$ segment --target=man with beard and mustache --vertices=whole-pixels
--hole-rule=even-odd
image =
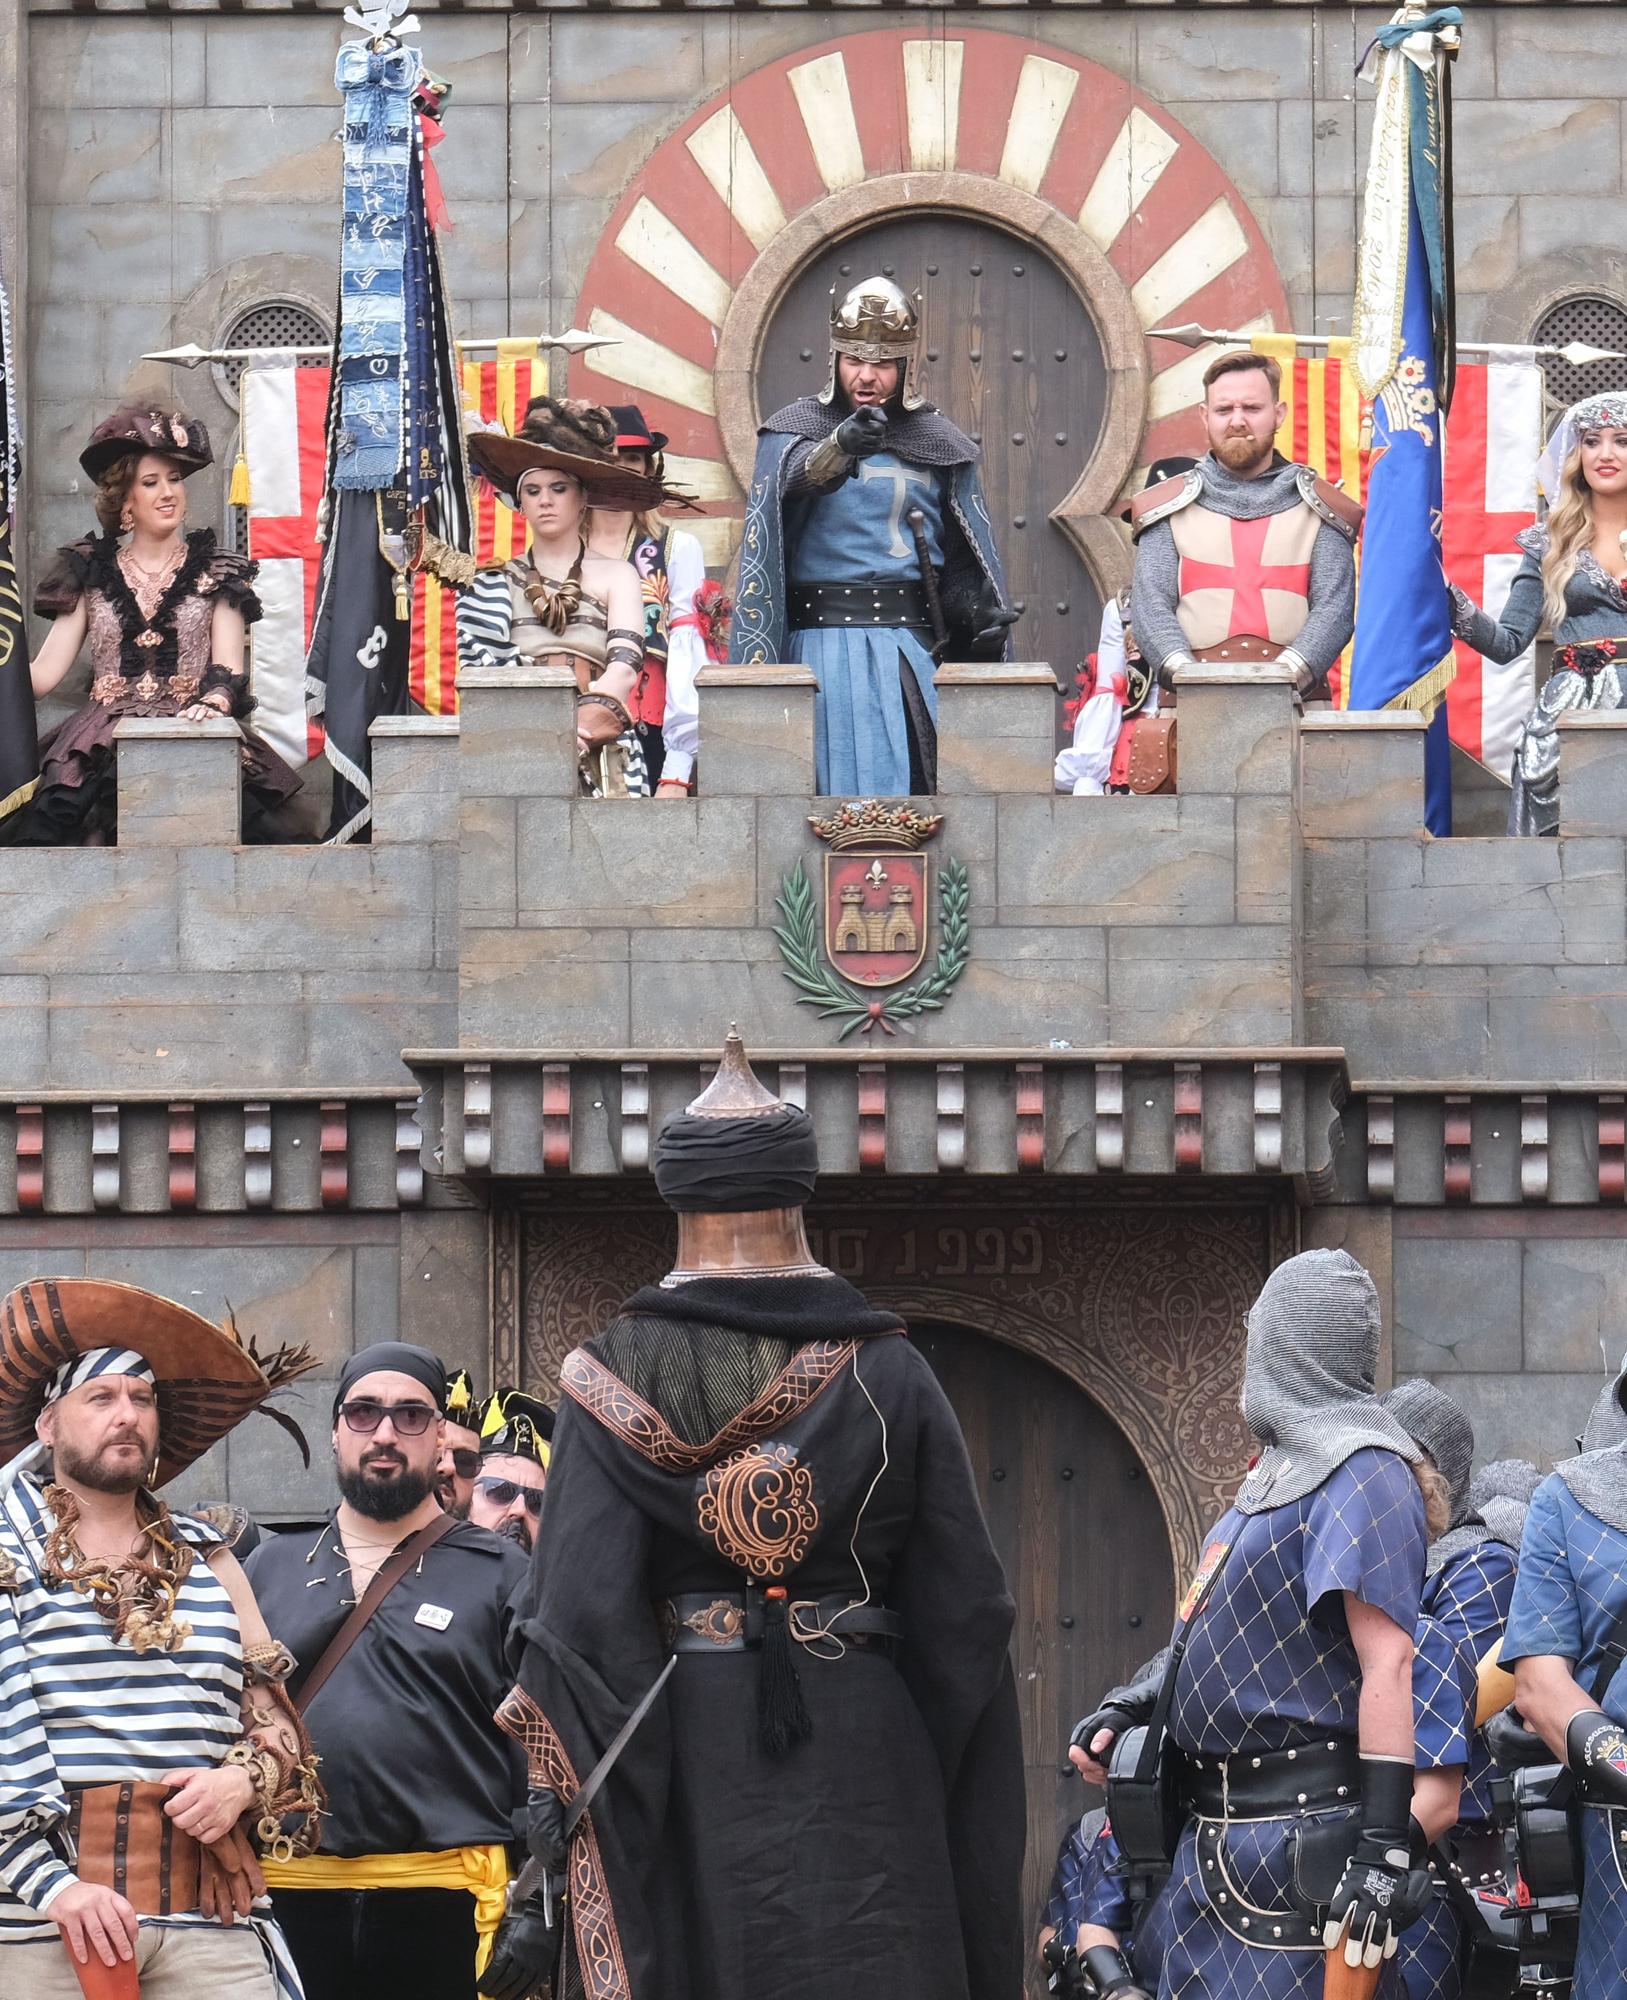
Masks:
[[[448,1376],[448,1388],[435,1481],[435,1493],[443,1508],[461,1519],[470,1518],[474,1484],[480,1469],[480,1416],[471,1375],[464,1367]]]
[[[1151,487],[1132,503],[1132,531],[1138,548],[1129,618],[1144,659],[1167,687],[1182,668],[1273,665],[1290,669],[1302,694],[1319,691],[1354,631],[1355,545],[1364,513],[1360,506],[1305,465],[1292,463],[1275,450],[1274,439],[1286,417],[1276,359],[1244,351],[1220,355],[1205,372],[1203,419],[1210,451],[1182,476]]]
[[[762,424],[750,490],[731,634],[731,659],[747,665],[788,662],[806,665],[815,676],[816,791],[850,797],[921,795],[936,791],[936,664],[1006,657],[1014,622],[979,471],[980,447],[918,392],[919,306],[886,276],[858,283],[831,309],[831,372],[823,391],[788,404]]]
[[[554,1412],[548,1405],[518,1390],[498,1390],[479,1408],[481,1461],[473,1486],[468,1518],[530,1553],[535,1542],[549,1462]]]
[[[170,1512],[157,1491],[314,1362],[305,1348],[285,1348],[263,1362],[234,1335],[167,1299],[112,1281],[33,1279],[0,1303],[0,1758],[0,2000],[67,2000],[85,1990],[142,1992],[150,2000],[279,2000],[300,1992],[255,1860],[268,1823],[301,1848],[315,1842],[322,1801],[309,1750],[281,1685],[292,1662],[269,1634],[242,1573],[218,1532],[198,1517]]]
[[[272,1537],[250,1559],[249,1572],[270,1621],[301,1663],[290,1689],[306,1718],[332,1802],[319,1855],[265,1869],[310,2000],[368,2000],[388,1994],[471,2000],[502,1916],[516,1812],[526,1801],[523,1761],[492,1717],[511,1680],[517,1643],[507,1600],[527,1571],[519,1548],[444,1510],[433,1492],[448,1384],[442,1361],[422,1347],[384,1341],[353,1355],[341,1374],[334,1406],[333,1448],[341,1502],[313,1542],[308,1532]],[[341,1653],[334,1643],[363,1602],[373,1607]]]

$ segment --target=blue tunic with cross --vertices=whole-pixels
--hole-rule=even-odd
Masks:
[[[907,628],[791,629],[787,649],[791,661],[807,666],[816,678],[816,771],[819,792],[898,797],[910,791],[909,748],[899,660],[912,672],[927,710],[936,724],[935,664],[920,634]],[[917,549],[905,515],[919,508],[932,564],[943,566],[943,473],[884,452],[858,462],[853,475],[808,502],[801,530],[787,542],[788,576],[793,584],[883,578],[904,582],[921,578]]]
[[[1207,1759],[1280,1750],[1311,1742],[1357,1737],[1361,1675],[1342,1600],[1348,1592],[1411,1633],[1417,1625],[1427,1547],[1423,1498],[1409,1464],[1395,1453],[1372,1447],[1357,1450],[1310,1494],[1251,1515],[1230,1510],[1208,1537],[1229,1547],[1224,1570],[1194,1622],[1176,1682],[1170,1720],[1172,1739],[1187,1754]],[[1181,1835],[1165,1900],[1169,1933],[1159,1987],[1160,2000],[1322,2000],[1325,1955],[1320,1945],[1304,1943],[1305,1920],[1291,1899],[1289,1835],[1306,1821],[1355,1816],[1359,1803],[1329,1813],[1225,1822],[1216,1850],[1200,1855],[1199,1833],[1210,1823],[1190,1818]],[[1400,1982],[1392,1960],[1381,1977],[1378,2000],[1399,2000]]]
[[[1513,1598],[1500,1660],[1508,1668],[1523,1658],[1552,1655],[1570,1662],[1579,1685],[1591,1694],[1613,1627],[1627,1595],[1627,1534],[1590,1513],[1556,1472],[1538,1487],[1526,1519]],[[1588,1805],[1582,1809],[1584,1879],[1572,2000],[1617,2000],[1627,1988],[1627,1811]],[[1627,1665],[1619,1664],[1598,1696],[1600,1707],[1617,1722],[1627,1723]]]
[[[1491,1782],[1495,1768],[1482,1734],[1473,1725],[1478,1696],[1478,1663],[1503,1633],[1514,1592],[1516,1568],[1514,1552],[1504,1543],[1489,1538],[1447,1559],[1427,1581],[1416,1635],[1413,1680],[1416,1767],[1419,1771],[1463,1767],[1457,1836],[1485,1831],[1492,1821]],[[1402,1935],[1397,1959],[1409,2000],[1456,2000],[1462,1989],[1462,1915],[1439,1883],[1425,1915]]]

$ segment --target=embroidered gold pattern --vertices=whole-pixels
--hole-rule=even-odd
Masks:
[[[812,1471],[798,1462],[796,1451],[781,1442],[765,1447],[754,1445],[710,1469],[701,1483],[697,1501],[698,1524],[729,1562],[763,1580],[774,1580],[802,1561],[821,1518],[813,1497]]]
[[[571,1915],[585,2000],[630,2000],[631,1991],[598,1841],[590,1813],[585,1815],[572,1838],[567,1864]],[[496,1723],[523,1746],[527,1757],[529,1786],[553,1790],[562,1800],[569,1800],[579,1788],[576,1772],[558,1734],[536,1702],[518,1685],[504,1699],[495,1714]]]
[[[744,1446],[803,1411],[824,1391],[852,1358],[855,1342],[813,1342],[799,1350],[768,1389],[710,1440],[697,1446],[682,1442],[657,1412],[586,1351],[578,1348],[566,1357],[560,1376],[562,1389],[617,1436],[662,1470],[692,1472]]]

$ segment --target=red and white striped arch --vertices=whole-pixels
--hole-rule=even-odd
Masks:
[[[651,154],[615,209],[588,266],[575,323],[619,341],[572,363],[572,392],[604,400],[636,397],[651,423],[670,434],[673,477],[699,494],[716,526],[701,528],[711,562],[728,559],[741,496],[723,450],[711,372],[719,334],[743,276],[786,226],[819,200],[884,174],[951,171],[1002,181],[1046,202],[1083,231],[1122,277],[1143,327],[1186,320],[1260,331],[1286,324],[1285,292],[1264,236],[1241,195],[1203,145],[1128,81],[1098,64],[1013,34],[976,28],[928,37],[908,28],[852,34],[783,59],[743,77],[699,109]],[[1200,375],[1210,356],[1155,343],[1142,461],[1192,445]]]

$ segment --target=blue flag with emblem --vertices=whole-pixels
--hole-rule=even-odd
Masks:
[[[1451,784],[1445,695],[1455,671],[1451,610],[1441,555],[1445,412],[1449,404],[1455,351],[1451,259],[1448,59],[1456,52],[1461,14],[1455,6],[1425,11],[1416,5],[1404,7],[1375,43],[1378,96],[1358,259],[1351,360],[1360,389],[1373,400],[1373,429],[1362,566],[1348,704],[1351,710],[1412,709],[1426,718],[1426,826],[1437,836],[1451,832]]]

